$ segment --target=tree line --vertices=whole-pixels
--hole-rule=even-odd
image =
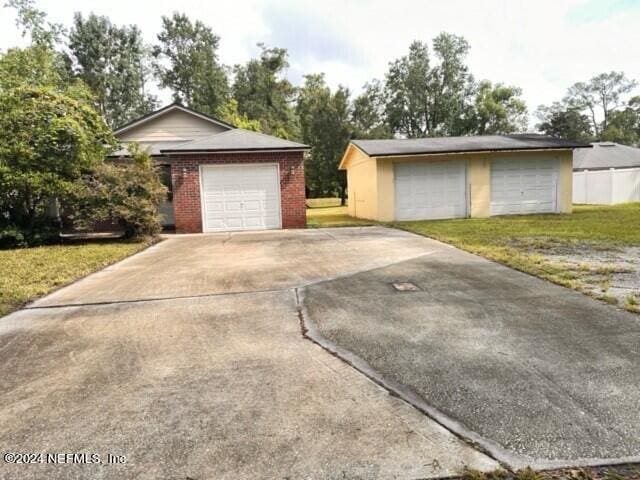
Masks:
[[[587,141],[611,141],[636,146],[640,143],[640,95],[633,95],[634,89],[638,86],[637,81],[627,78],[623,72],[612,72],[595,75],[589,81],[576,83],[568,89],[564,98],[547,106],[540,106],[535,113],[541,122],[537,126],[538,130],[544,133],[565,138]]]
[[[444,32],[427,42],[414,41],[405,55],[392,61],[382,79],[371,79],[355,97],[345,86],[330,89],[322,73],[305,74],[302,85],[293,85],[286,77],[288,54],[286,49],[259,44],[260,54],[244,64],[229,66],[222,63],[218,54],[221,38],[205,23],[178,12],[161,18],[162,27],[154,43],[148,46],[136,25],[115,25],[105,16],[75,14],[70,30],[46,21],[46,14],[38,9],[32,0],[10,0],[8,5],[18,11],[18,23],[36,44],[46,44],[54,49],[65,78],[82,81],[93,94],[96,108],[112,128],[158,108],[158,99],[151,93],[153,84],[170,91],[174,100],[240,127],[306,143],[313,147],[305,165],[308,196],[345,195],[346,178],[336,167],[348,141],[353,138],[375,138],[502,134],[526,131],[528,127],[528,110],[519,87],[489,80],[476,80],[466,63],[470,45],[464,37]],[[539,106],[535,113],[539,120],[535,128],[544,133],[580,140],[606,139],[636,145],[640,140],[640,97],[629,97],[637,83],[620,72],[610,72],[570,87],[565,98],[548,106]]]

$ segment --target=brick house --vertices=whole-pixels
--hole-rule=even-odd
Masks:
[[[303,157],[309,146],[267,135],[236,128],[226,123],[178,104],[172,104],[114,130],[115,136],[124,146],[111,156],[123,158],[127,156],[126,143],[135,142],[146,148],[160,169],[163,181],[168,188],[168,196],[160,208],[163,218],[163,226],[181,233],[211,232],[289,228],[304,228],[306,223],[305,210],[305,190]]]

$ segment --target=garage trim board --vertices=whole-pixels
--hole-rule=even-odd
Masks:
[[[200,165],[200,189],[203,232],[243,231],[254,230],[277,229],[282,228],[282,221],[280,195],[280,178],[279,165],[275,163]]]

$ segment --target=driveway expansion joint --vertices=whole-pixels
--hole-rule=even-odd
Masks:
[[[275,288],[206,293],[194,295],[143,298],[122,300],[110,300],[89,302],[40,305],[49,295],[41,298],[23,307],[22,310],[37,310],[56,309],[91,306],[100,306],[168,301],[197,299],[200,298],[205,298],[262,293],[276,293],[289,291],[316,285],[350,277],[363,273],[369,272],[384,268],[407,261],[416,259],[436,253],[435,251],[430,251],[420,254],[374,266],[347,272],[324,278],[303,282],[296,286],[286,286]],[[95,275],[98,271],[89,275]],[[61,288],[66,288],[72,284]]]
[[[277,288],[275,289],[264,289],[241,291],[220,292],[214,293],[194,295],[163,297],[158,297],[135,299],[125,300],[103,301],[81,303],[77,303],[45,305],[24,306],[22,310],[40,310],[55,309],[72,308],[92,306],[102,306],[126,304],[146,303],[167,301],[184,300],[241,295],[267,293],[275,293],[287,291],[290,288]]]

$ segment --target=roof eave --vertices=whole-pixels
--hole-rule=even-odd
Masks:
[[[203,149],[181,150],[173,150],[169,149],[160,151],[162,155],[174,155],[195,154],[216,153],[214,154],[225,153],[238,153],[249,152],[253,153],[262,152],[267,153],[272,152],[304,152],[311,149],[308,147],[283,147],[281,148],[252,148],[230,149]]]
[[[540,151],[559,151],[572,150],[580,148],[593,148],[590,146],[568,146],[564,147],[554,146],[552,147],[513,148],[493,149],[465,150],[456,150],[419,152],[403,153],[405,152],[395,153],[387,153],[373,154],[364,152],[369,156],[378,158],[383,157],[400,157],[440,155],[457,155],[482,153],[503,152],[517,152]]]
[[[345,150],[338,167],[339,170],[346,170],[346,165],[347,161],[351,154],[353,148],[354,148],[360,151],[364,154],[368,156],[371,156],[362,148],[356,144],[352,142],[350,142]]]

